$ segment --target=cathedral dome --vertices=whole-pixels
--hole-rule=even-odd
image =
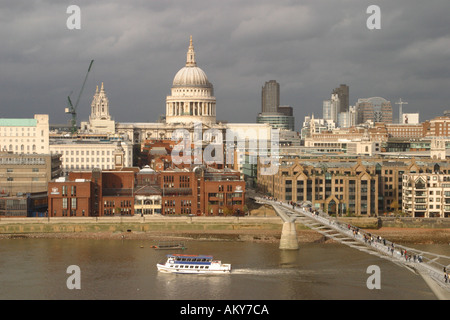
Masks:
[[[192,37],[191,35],[189,48],[187,54],[186,66],[179,70],[175,76],[173,82],[173,87],[192,87],[190,86],[199,87],[212,87],[211,83],[209,82],[205,72],[201,68],[197,67],[195,59],[195,55],[194,48],[192,42]]]
[[[195,58],[195,54],[191,35],[189,48],[187,54],[186,65],[177,72],[173,80],[173,84],[171,90],[171,95],[166,97],[166,123],[179,124],[183,124],[200,122],[212,124],[216,123],[216,100],[214,96],[214,91],[213,86],[209,81],[204,71],[198,67]]]
[[[201,68],[194,66],[186,66],[179,70],[175,76],[173,82],[173,86],[177,86],[189,87],[191,86],[210,87],[211,83],[209,82],[205,72]]]

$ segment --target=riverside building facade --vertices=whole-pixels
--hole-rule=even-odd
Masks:
[[[137,170],[131,168],[126,170],[116,171],[102,171],[99,169],[94,169],[90,172],[86,171],[73,171],[66,177],[61,177],[49,183],[48,190],[48,212],[51,217],[72,217],[95,216],[130,215],[134,215],[134,199],[135,173]]]
[[[434,169],[437,171],[429,173],[407,173],[403,174],[403,193],[402,210],[408,213],[409,216],[422,218],[437,217],[450,218],[450,174],[445,174],[440,171],[440,166],[436,165]]]
[[[245,198],[245,181],[242,180],[238,171],[225,168],[223,170],[201,167],[190,169],[182,169],[166,170],[161,172],[162,204],[162,214],[166,215],[179,214],[212,215],[237,215],[244,214]]]
[[[450,162],[446,160],[426,159],[388,159],[377,157],[366,158],[362,157],[309,157],[305,156],[301,158],[289,158],[281,159],[278,172],[272,176],[258,175],[258,187],[260,191],[284,201],[304,202],[308,201],[315,207],[323,210],[331,214],[365,216],[380,216],[388,214],[399,214],[407,205],[408,210],[402,211],[410,216],[417,216],[411,209],[415,204],[415,198],[407,198],[411,201],[405,204],[404,187],[404,175],[409,174],[430,174],[437,171],[443,174],[450,174]],[[423,205],[427,206],[429,202],[418,204],[421,209]],[[444,213],[440,213],[440,217],[449,217]],[[431,216],[424,213],[424,217]],[[443,196],[440,200],[444,201]],[[441,193],[446,191],[440,190]]]
[[[221,170],[201,166],[190,169],[169,169],[162,171],[155,171],[147,167],[140,170],[136,168],[124,168],[120,170],[103,171],[99,169],[95,169],[90,172],[84,171],[73,171],[66,177],[61,177],[49,183],[48,190],[48,211],[50,216],[55,217],[112,216],[137,214],[142,215],[160,214],[167,215],[239,215],[245,213],[245,182],[241,179],[239,171],[228,169]]]

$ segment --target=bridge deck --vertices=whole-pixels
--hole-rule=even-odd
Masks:
[[[398,245],[373,234],[368,233],[361,229],[339,221],[335,218],[331,217],[320,211],[312,212],[308,209],[297,206],[293,206],[279,201],[274,201],[259,197],[255,197],[256,203],[271,205],[284,222],[289,222],[296,221],[338,242],[348,246],[393,262],[423,276],[430,286],[430,279],[439,286],[440,298],[446,299],[450,299],[450,278],[446,283],[444,280],[444,267],[449,273],[450,265],[450,257],[411,248],[402,245]]]

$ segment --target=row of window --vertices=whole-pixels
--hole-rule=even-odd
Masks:
[[[8,177],[7,176],[6,181],[17,181],[19,180],[14,180],[14,178],[12,177]],[[32,176],[31,181],[39,181],[41,180],[37,177],[33,177]]]
[[[63,169],[92,169],[96,168],[107,169],[113,169],[113,165],[100,165],[96,164],[88,165],[80,165],[76,164],[76,165],[73,164],[69,165],[67,164],[62,166]]]
[[[208,196],[209,198],[214,197],[221,199],[224,199],[224,193],[208,193]],[[227,198],[241,198],[243,194],[238,192],[234,193],[227,193]]]
[[[97,155],[98,156],[102,155],[103,156],[107,155],[108,156],[113,154],[113,152],[109,150],[101,150],[103,151],[97,150],[69,150],[55,150],[54,152],[59,154],[66,155],[74,155],[78,156],[79,155],[84,156],[82,155],[91,156],[89,155],[93,156]]]
[[[77,198],[70,198],[70,203],[72,211],[73,210],[77,208]],[[69,199],[67,198],[62,198],[62,208],[64,209],[68,209]]]
[[[96,163],[113,162],[112,159],[113,158],[69,158],[63,157],[63,162],[77,162],[75,163],[82,162],[90,162],[95,163],[95,159],[96,161]]]
[[[66,217],[67,216],[77,216],[79,212],[82,215],[80,216],[85,216],[85,210],[83,210],[80,212],[75,209],[67,210],[68,209],[63,209],[62,212],[62,216]],[[54,214],[55,216],[57,212],[57,211],[55,209]]]
[[[231,185],[227,185],[227,191],[233,191],[233,186]],[[224,191],[224,185],[219,185],[219,192],[222,191]]]
[[[170,265],[171,268],[188,269],[194,269],[194,265]],[[199,266],[195,266],[195,269],[209,269],[209,266],[205,266],[201,265]]]
[[[32,146],[28,145],[25,146],[24,144],[20,145],[20,150],[19,149],[19,145],[12,146],[14,145],[10,144],[8,147],[7,145],[1,146],[0,144],[0,150],[10,151],[21,151],[23,154],[25,151],[30,152],[36,152],[36,146],[34,143]],[[44,149],[44,146],[42,146],[41,149]]]
[[[6,172],[10,173],[14,172],[14,169],[12,168],[8,168],[7,167]],[[32,168],[32,172],[39,172],[39,168]],[[22,167],[21,170],[19,171],[22,171]]]

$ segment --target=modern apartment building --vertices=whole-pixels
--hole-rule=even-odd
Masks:
[[[439,164],[435,166],[436,172],[426,173],[404,173],[402,179],[403,186],[402,210],[408,214],[409,216],[425,218],[432,217],[441,217],[450,218],[450,174],[443,174],[440,170]]]

